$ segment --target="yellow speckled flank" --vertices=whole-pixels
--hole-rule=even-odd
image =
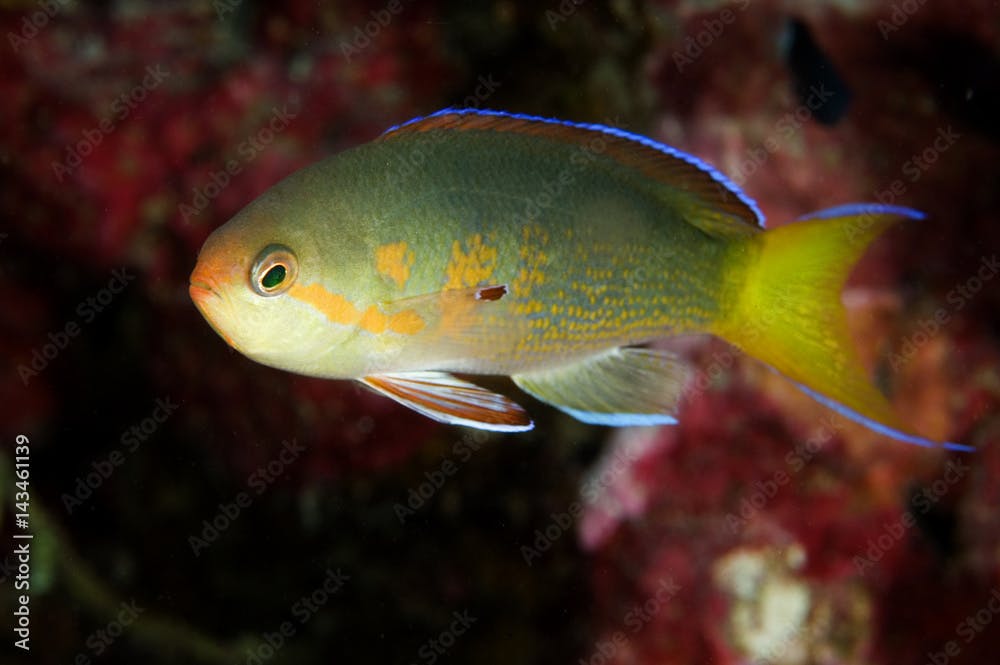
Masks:
[[[549,240],[549,234],[537,224],[523,226],[521,241],[519,248],[519,258],[522,266],[511,285],[513,294],[518,297],[525,297],[530,296],[535,287],[543,285],[547,282],[546,269],[549,259],[545,250]]]
[[[409,279],[411,268],[414,262],[414,253],[405,242],[395,242],[378,246],[375,251],[376,269],[379,274],[395,282],[398,287],[403,288]]]
[[[457,240],[453,242],[451,257],[446,267],[446,289],[457,289],[486,284],[492,277],[496,268],[497,260],[497,251],[496,247],[485,244],[481,234],[475,234],[466,239],[464,245]]]

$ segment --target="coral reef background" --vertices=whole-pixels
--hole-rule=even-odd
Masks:
[[[983,663],[1000,651],[1000,223],[1000,11],[995,2],[847,1],[382,1],[253,3],[248,0],[72,2],[0,1],[0,310],[3,513],[0,588],[4,641],[14,642],[16,597],[14,443],[18,433],[30,438],[31,650],[12,663],[299,663],[331,661],[394,663]],[[684,349],[700,369],[677,428],[615,431],[585,426],[533,402],[534,432],[502,437],[441,426],[352,385],[297,377],[256,365],[228,348],[201,318],[186,295],[187,277],[206,235],[281,177],[322,157],[371,139],[387,127],[446,106],[477,106],[609,124],[646,134],[706,159],[746,188],[775,226],[823,206],[874,200],[919,208],[930,218],[892,230],[864,257],[845,292],[858,347],[902,416],[928,435],[977,446],[975,454],[946,453],[893,442],[839,419],[770,371],[714,340],[691,340]]]

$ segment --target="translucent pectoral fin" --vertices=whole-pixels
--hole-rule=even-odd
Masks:
[[[419,322],[414,328],[431,331],[438,340],[467,340],[489,334],[498,327],[497,322],[510,321],[509,310],[512,301],[507,284],[491,284],[483,286],[444,290],[385,303],[379,305],[392,319]],[[499,327],[504,327],[511,324],[504,324]]]
[[[432,371],[417,371],[367,376],[359,381],[376,391],[432,419],[449,424],[466,426],[487,430],[509,432],[531,430],[534,424],[523,408],[506,397],[455,377],[448,373]]]
[[[584,360],[553,369],[516,375],[511,377],[519,387],[537,398],[554,406],[587,423],[615,426],[675,424],[677,411],[690,370],[681,359],[667,352],[641,348],[616,348]]]
[[[397,300],[383,305],[386,310],[395,312],[409,310],[424,316],[433,317],[453,309],[463,310],[468,307],[481,303],[487,303],[499,301],[508,295],[509,290],[507,285],[501,283],[482,286],[466,287],[439,291]]]

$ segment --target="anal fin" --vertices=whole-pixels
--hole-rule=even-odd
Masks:
[[[376,391],[432,419],[449,424],[468,426],[486,430],[509,432],[530,430],[533,426],[531,419],[521,406],[504,396],[455,377],[448,373],[435,371],[416,371],[366,376],[359,381]]]
[[[663,351],[641,348],[616,348],[558,368],[520,374],[511,377],[517,385],[530,394],[586,423],[615,426],[675,424],[678,404],[682,396],[690,370],[679,357]]]

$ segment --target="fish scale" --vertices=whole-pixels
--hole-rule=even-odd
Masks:
[[[704,273],[717,274],[724,254],[721,244],[678,218],[644,186],[627,183],[629,174],[601,154],[594,157],[606,163],[603,173],[576,174],[547,207],[536,205],[546,182],[558,182],[578,148],[567,144],[540,156],[532,137],[503,135],[480,140],[475,154],[457,144],[418,136],[413,142],[379,144],[406,155],[402,161],[407,164],[417,153],[444,167],[437,170],[427,169],[402,179],[399,186],[421,192],[421,201],[439,201],[436,205],[408,210],[406,220],[391,218],[391,211],[382,211],[377,244],[405,240],[414,246],[420,268],[401,296],[437,291],[445,285],[444,275],[451,244],[473,236],[495,235],[499,258],[496,271],[484,282],[515,283],[521,270],[556,274],[522,293],[549,313],[553,302],[563,304],[562,315],[546,317],[546,327],[567,328],[569,323],[594,323],[594,307],[607,307],[607,300],[596,300],[593,293],[598,283],[628,301],[616,314],[625,315],[629,309],[646,311],[645,319],[630,321],[632,330],[623,328],[619,319],[590,327],[587,338],[568,328],[569,338],[580,346],[562,349],[567,356],[579,355],[610,341],[626,343],[648,339],[668,330],[685,331],[702,328],[717,306],[714,290],[718,281],[704,279]],[[532,162],[500,195],[490,188],[497,172],[523,160]],[[510,241],[524,236],[524,228],[541,227],[551,236],[576,236],[567,242],[536,244],[534,236],[519,243],[516,252]],[[439,230],[433,240],[407,233],[407,227],[422,228],[432,224]],[[596,218],[589,201],[599,199],[603,210],[627,211]],[[530,351],[538,338],[531,335],[515,342],[521,351]],[[491,366],[492,359],[485,359],[480,371],[505,373],[511,366]],[[530,263],[532,255],[543,251],[549,256],[544,265]],[[632,233],[623,233],[619,222],[624,216],[633,221]],[[478,154],[505,154],[504,160],[481,160]],[[378,163],[384,158],[376,150],[364,157]],[[617,167],[623,172],[616,178],[607,178],[607,172]],[[645,238],[645,243],[630,242],[629,235]],[[514,262],[504,260],[523,253],[526,257]],[[597,272],[613,279],[596,280]],[[529,216],[533,203],[538,212]],[[488,208],[489,217],[478,212]],[[365,171],[363,162],[354,167]],[[581,201],[579,192],[589,192]]]

